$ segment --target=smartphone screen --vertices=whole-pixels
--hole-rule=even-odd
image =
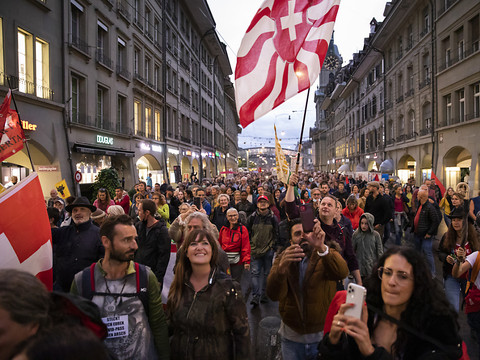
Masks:
[[[194,204],[197,208],[198,209],[202,208],[201,207],[200,197],[194,197],[193,202],[193,206]]]
[[[311,204],[305,204],[299,206],[300,217],[302,224],[303,230],[305,233],[314,231],[313,230],[314,224],[314,213]]]
[[[366,294],[366,289],[362,286],[353,283],[349,283],[347,290],[346,303],[351,303],[355,305],[353,307],[349,308],[345,311],[345,315],[352,316],[356,318],[361,319],[362,310],[363,304],[365,300]]]

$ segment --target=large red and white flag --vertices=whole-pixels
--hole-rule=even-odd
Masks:
[[[243,39],[238,52],[235,79],[236,103],[241,125],[245,127],[296,94],[308,88],[316,81],[327,52],[340,2],[340,0],[265,0],[253,19]]]
[[[26,271],[36,276],[51,290],[53,283],[53,273],[52,268],[53,258],[50,226],[42,191],[37,173],[33,173],[19,183],[0,194],[0,268],[12,268]]]
[[[25,136],[16,111],[10,108],[11,98],[11,91],[10,88],[0,108],[0,162],[16,153],[22,149],[24,145]]]

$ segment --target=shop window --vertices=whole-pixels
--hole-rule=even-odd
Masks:
[[[82,173],[82,179],[80,184],[88,184],[94,182],[99,172],[104,169],[110,168],[112,164],[110,156],[106,156],[87,154],[83,154],[80,161],[76,165],[76,170]]]

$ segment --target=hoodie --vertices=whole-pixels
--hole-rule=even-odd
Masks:
[[[361,277],[365,277],[369,276],[375,263],[383,253],[383,247],[381,238],[378,232],[374,230],[374,216],[367,212],[360,216],[359,226],[353,235],[352,242],[353,248],[356,254],[359,265]],[[364,217],[368,221],[369,226],[367,231],[362,231],[360,223]]]

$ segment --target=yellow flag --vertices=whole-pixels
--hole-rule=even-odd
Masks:
[[[288,163],[282,149],[277,136],[276,126],[274,124],[275,138],[275,154],[276,158],[277,176],[278,180],[286,184],[288,181],[290,175],[290,171]]]
[[[58,182],[55,186],[56,189],[59,195],[62,199],[66,199],[67,197],[71,196],[70,192],[66,183],[65,179],[61,180],[63,181]]]
[[[4,186],[1,184],[0,185],[0,193],[4,192],[6,190]]]

